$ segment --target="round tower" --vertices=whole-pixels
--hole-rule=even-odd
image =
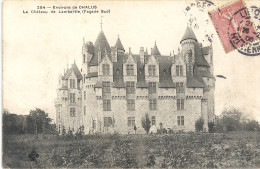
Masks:
[[[197,43],[197,39],[192,29],[188,26],[187,27],[185,33],[183,37],[180,42],[180,43],[182,47],[182,51],[181,53],[184,59],[184,61],[186,64],[186,69],[187,67],[186,73],[187,71],[187,76],[193,76],[193,72],[195,61],[195,43]]]

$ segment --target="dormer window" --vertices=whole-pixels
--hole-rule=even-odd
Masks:
[[[126,71],[128,76],[133,76],[134,74],[134,65],[126,65]]]
[[[75,79],[70,79],[70,88],[76,88]]]
[[[156,70],[155,65],[150,65],[149,64],[148,69],[149,76],[155,76]]]
[[[183,76],[183,67],[180,65],[176,65],[176,76]]]
[[[103,64],[102,67],[103,75],[109,75],[110,73],[110,69],[109,64]]]

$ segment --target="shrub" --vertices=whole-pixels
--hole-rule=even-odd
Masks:
[[[142,126],[146,132],[148,134],[151,127],[151,122],[148,114],[146,113],[145,117],[142,118]]]
[[[197,132],[203,131],[203,127],[204,121],[202,118],[200,118],[196,121],[195,126],[195,128]]]
[[[209,122],[208,125],[208,129],[209,133],[214,133],[215,132],[214,127],[214,122]]]

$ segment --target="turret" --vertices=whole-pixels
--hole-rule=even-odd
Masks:
[[[192,29],[188,26],[187,26],[186,30],[182,39],[180,42],[182,47],[182,52],[181,52],[184,57],[184,60],[186,64],[187,74],[187,76],[193,76],[193,73],[195,61],[195,43],[197,43],[197,39]]]

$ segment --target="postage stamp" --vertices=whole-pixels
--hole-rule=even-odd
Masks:
[[[226,6],[222,8],[218,8],[217,10],[210,12],[209,13],[223,46],[226,53],[244,46],[254,41],[258,38],[253,22],[251,22],[249,13],[245,5],[242,0],[236,2]],[[242,49],[239,49],[239,51],[243,51],[243,47]],[[257,50],[256,47],[255,50]]]

